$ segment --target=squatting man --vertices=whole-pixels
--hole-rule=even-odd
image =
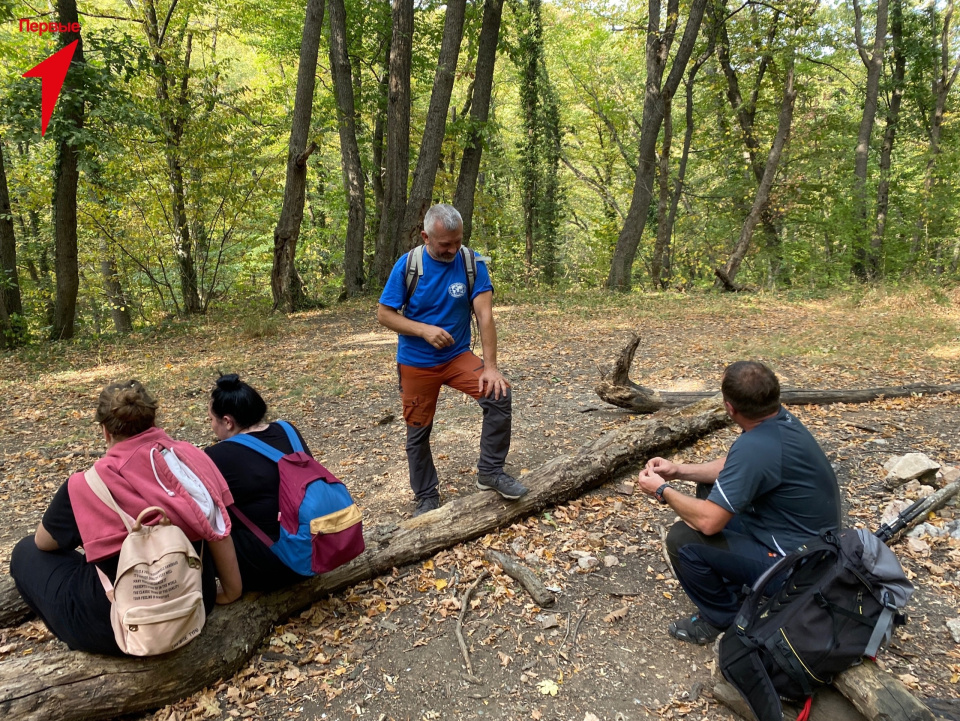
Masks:
[[[671,527],[666,540],[668,554],[680,583],[699,613],[669,623],[668,632],[677,639],[698,644],[710,643],[733,623],[741,604],[740,589],[753,584],[765,570],[819,532],[840,528],[840,494],[835,473],[821,447],[800,421],[780,405],[780,384],[774,373],[760,362],[738,361],[725,368],[721,389],[726,414],[744,431],[734,442],[726,456],[704,464],[681,464],[659,457],[650,459],[638,477],[641,489],[672,508],[681,519]],[[694,498],[669,485],[674,479],[712,485],[707,499]]]

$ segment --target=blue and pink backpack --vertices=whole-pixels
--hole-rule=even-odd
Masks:
[[[329,572],[358,556],[364,549],[361,514],[343,483],[305,451],[297,433],[288,422],[276,421],[284,430],[293,449],[292,453],[286,454],[264,442],[247,434],[238,434],[226,439],[247,447],[278,463],[280,480],[279,495],[280,538],[275,542],[235,507],[231,509],[240,521],[277,555],[284,564],[300,575],[309,576]]]

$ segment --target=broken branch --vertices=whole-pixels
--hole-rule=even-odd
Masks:
[[[506,574],[520,583],[538,606],[543,607],[550,607],[555,603],[556,599],[555,595],[545,587],[533,571],[506,555],[493,550],[486,550],[485,555],[487,560],[502,567]]]
[[[463,624],[463,620],[469,607],[470,598],[473,593],[479,584],[490,574],[485,569],[478,577],[465,591],[460,602],[461,606],[455,630],[456,634],[464,659],[467,671],[467,675],[471,682],[479,684],[482,683],[473,673],[472,666],[469,656],[469,652],[462,633]]]

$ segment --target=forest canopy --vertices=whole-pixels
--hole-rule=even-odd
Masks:
[[[0,12],[0,345],[130,330],[170,317],[258,306],[290,311],[379,289],[395,260],[417,242],[424,210],[433,202],[453,202],[465,216],[465,242],[491,259],[498,284],[645,289],[824,287],[844,283],[907,278],[956,280],[960,264],[956,77],[960,68],[960,40],[954,0],[765,1],[695,0],[624,2],[513,0],[244,2],[225,0],[61,0],[40,4],[3,1]],[[79,38],[52,121],[41,136],[41,80],[22,74]],[[69,32],[30,32],[31,23],[46,23]]]

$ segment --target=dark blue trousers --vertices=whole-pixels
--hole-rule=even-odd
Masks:
[[[742,603],[742,588],[753,584],[763,572],[775,564],[781,557],[742,531],[739,519],[735,516],[721,533],[709,536],[693,529],[681,520],[669,530],[667,537],[667,550],[680,584],[698,609],[701,617],[715,627],[725,629],[732,625]]]

